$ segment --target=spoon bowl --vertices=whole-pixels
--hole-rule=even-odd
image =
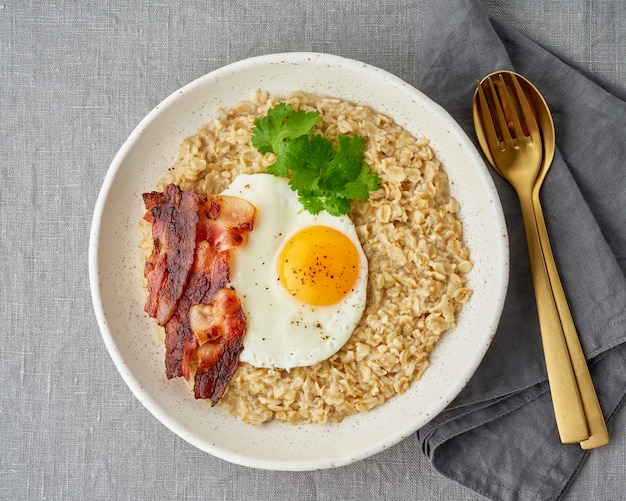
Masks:
[[[525,95],[532,111],[535,116],[542,142],[543,152],[543,157],[540,169],[537,178],[536,186],[538,192],[541,185],[547,174],[554,156],[555,148],[555,128],[551,113],[545,100],[537,88],[527,79],[519,74],[515,73],[518,83]],[[499,168],[494,162],[484,131],[483,127],[476,127],[476,135],[482,150],[490,165],[501,175]],[[473,107],[473,116],[475,125],[478,118],[478,108],[475,96]],[[486,76],[479,84],[481,84],[493,76],[504,73],[512,73],[514,72],[497,71]]]

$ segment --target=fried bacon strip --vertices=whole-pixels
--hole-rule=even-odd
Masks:
[[[210,398],[213,406],[220,399],[237,367],[246,327],[246,319],[235,291],[229,288],[231,251],[245,244],[248,232],[253,229],[256,209],[245,200],[233,197],[213,195],[198,196],[194,191],[184,191],[170,183],[163,193],[154,192],[143,195],[147,211],[145,218],[152,223],[153,251],[146,264],[144,271],[148,284],[148,296],[145,311],[166,329],[166,376],[170,378],[182,376],[189,380],[195,361],[194,393],[196,398]]]
[[[199,206],[198,241],[206,240],[217,252],[223,252],[244,245],[247,238],[247,234],[252,230],[256,214],[256,208],[248,202],[239,198],[228,196],[217,196],[213,195],[205,198]]]
[[[198,243],[194,266],[183,294],[172,317],[165,326],[166,359],[165,360],[167,378],[183,376],[189,381],[190,375],[190,364],[199,344],[191,329],[189,319],[190,309],[195,305],[210,304],[219,290],[227,286],[229,281],[230,265],[230,252],[224,252],[218,253],[204,240]]]
[[[232,289],[223,288],[216,295],[212,303],[207,305],[194,305],[190,311],[191,327],[199,343],[198,354],[199,361],[194,380],[194,390],[196,398],[211,398],[212,405],[216,404],[223,394],[238,365],[239,355],[243,348],[243,340],[246,328],[246,319],[240,304],[240,300]]]
[[[144,274],[147,278],[149,295],[144,310],[163,327],[172,315],[181,296],[193,263],[196,244],[196,227],[199,220],[197,208],[199,199],[194,191],[181,191],[177,186],[169,184],[163,193],[155,192],[143,194],[143,198],[147,210],[146,219],[152,223],[153,251],[145,265]]]

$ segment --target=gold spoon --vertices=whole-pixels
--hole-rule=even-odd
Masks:
[[[560,279],[553,257],[539,196],[540,188],[552,162],[555,149],[555,131],[552,117],[546,102],[535,86],[522,76],[516,74],[519,83],[536,115],[542,138],[543,150],[543,157],[539,173],[536,180],[532,194],[532,200],[542,251],[545,257],[549,278],[554,294],[555,300],[579,390],[590,436],[579,444],[584,449],[590,449],[600,447],[607,444],[609,440],[606,425],[588,369],[569,307],[567,303]],[[489,162],[493,165],[493,159],[486,143],[486,138],[477,131],[479,141]]]
[[[590,435],[588,439],[579,443],[583,449],[591,449],[601,447],[609,443],[609,439],[605,421],[590,374],[568,303],[562,285],[552,252],[539,196],[540,189],[549,169],[554,156],[555,146],[555,128],[549,108],[543,97],[536,87],[523,77],[518,76],[519,82],[537,117],[541,132],[543,145],[543,157],[540,171],[534,186],[532,197],[534,210],[542,249],[546,263],[549,277],[571,359],[585,414]]]
[[[543,144],[538,124],[515,73],[503,71],[487,76],[477,87],[473,103],[474,123],[481,146],[488,153],[487,158],[494,167],[514,188],[519,198],[527,240],[546,366],[557,427],[562,443],[581,442],[589,438],[588,428],[568,349],[548,274],[548,268],[543,255],[533,203],[533,193],[542,168]]]

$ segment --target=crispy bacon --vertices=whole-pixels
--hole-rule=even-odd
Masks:
[[[172,315],[181,296],[193,263],[196,244],[196,228],[198,221],[198,197],[194,191],[184,191],[170,183],[163,193],[155,192],[143,194],[144,202],[152,220],[153,251],[144,268],[144,273],[147,279],[149,294],[145,309],[148,314],[156,319],[159,325],[165,325]]]
[[[255,207],[246,201],[235,197],[209,195],[202,202],[199,208],[198,240],[206,240],[218,251],[226,251],[230,249],[243,246],[247,239],[247,235],[253,228],[256,211]]]
[[[246,327],[246,320],[236,293],[228,288],[232,250],[245,244],[248,232],[253,229],[256,209],[245,200],[233,197],[214,195],[198,196],[194,191],[184,191],[170,183],[163,193],[155,192],[143,194],[147,211],[145,219],[152,223],[153,251],[145,266],[144,272],[148,282],[148,297],[145,308],[146,312],[166,328],[166,376],[170,378],[182,376],[190,379],[193,362],[197,361],[194,383],[195,398],[210,398],[213,406],[220,399],[237,367]]]
[[[194,380],[194,392],[196,398],[210,398],[213,406],[221,398],[238,365],[239,356],[243,348],[243,340],[246,328],[246,319],[241,307],[240,300],[232,289],[223,288],[216,295],[211,304],[195,305],[192,309],[191,326],[197,341],[200,345],[198,349],[198,365]]]
[[[166,335],[166,373],[168,378],[184,376],[186,380],[190,378],[190,364],[198,344],[190,327],[189,314],[192,306],[200,304],[210,304],[219,290],[227,286],[229,279],[229,266],[230,252],[217,253],[206,241],[200,241],[197,247],[196,260],[183,296],[179,302],[175,313],[165,327]]]

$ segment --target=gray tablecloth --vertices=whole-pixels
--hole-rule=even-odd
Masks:
[[[0,6],[0,244],[0,382],[0,499],[274,499],[422,499],[453,500],[482,499],[477,494],[435,472],[414,435],[389,450],[363,461],[333,470],[299,473],[261,471],[230,464],[198,451],[162,426],[133,397],[118,374],[99,335],[92,309],[87,274],[87,244],[93,206],[110,161],[139,120],[166,96],[188,82],[227,63],[259,54],[298,50],[327,52],[358,59],[387,70],[418,86],[421,57],[423,4],[415,1],[294,1],[274,4],[251,0],[224,2],[3,2]],[[517,4],[494,0],[482,2],[488,13],[522,32],[623,95],[626,91],[626,1],[529,1]],[[626,499],[626,409],[622,406],[609,426],[611,444],[592,453],[566,492],[563,499]]]

